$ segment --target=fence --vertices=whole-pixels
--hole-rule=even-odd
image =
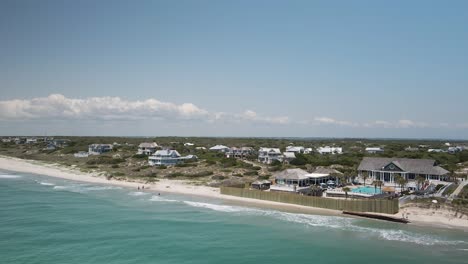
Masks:
[[[269,192],[239,188],[225,187],[221,187],[221,194],[263,200],[307,206],[314,207],[336,210],[359,212],[370,212],[392,214],[398,213],[399,207],[398,199],[386,200],[388,199],[338,199],[319,197],[308,196],[296,194],[279,192]]]

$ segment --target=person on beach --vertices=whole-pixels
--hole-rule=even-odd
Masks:
[[[138,187],[137,187],[139,191],[140,189],[139,185]]]

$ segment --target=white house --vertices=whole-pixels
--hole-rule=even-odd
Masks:
[[[33,144],[37,143],[37,139],[35,138],[27,138],[26,140],[26,144]]]
[[[305,148],[304,150],[304,154],[308,154],[313,153],[313,148]]]
[[[88,151],[89,155],[99,155],[103,153],[109,152],[113,149],[113,145],[111,144],[92,144],[88,146]]]
[[[175,165],[181,163],[182,163],[187,160],[196,160],[198,156],[192,155],[190,155],[183,157],[175,150],[158,150],[152,155],[148,158],[149,165],[152,166],[163,166],[161,165],[168,166]]]
[[[144,142],[139,144],[137,154],[139,154],[150,155],[156,152],[157,148],[159,147],[157,143],[153,142]]]
[[[446,152],[444,150],[440,149],[428,149],[428,152],[433,153],[439,153]]]
[[[206,147],[197,147],[194,149],[199,150],[206,150]]]
[[[12,142],[12,139],[10,138],[2,138],[2,142],[4,143],[8,143]]]
[[[229,151],[229,147],[222,145],[218,145],[214,146],[210,148],[209,149],[209,150],[214,151],[222,152],[224,153],[228,151]]]
[[[342,148],[340,147],[336,147],[324,146],[326,147],[321,147],[317,148],[317,152],[320,154],[342,154]]]
[[[302,153],[304,153],[305,149],[303,146],[287,146],[286,148],[286,152]]]
[[[196,145],[193,143],[188,142],[183,144],[185,145],[183,146],[190,147]]]
[[[245,158],[250,155],[253,154],[253,148],[251,147],[240,147],[242,148],[235,147],[231,147],[226,153],[225,151],[225,156],[228,158]]]
[[[379,147],[368,147],[364,150],[367,152],[371,154],[381,153],[384,152],[384,149],[383,149]]]
[[[296,152],[283,152],[283,161],[289,162],[296,158],[295,153]]]
[[[259,150],[258,155],[258,161],[266,164],[270,164],[275,160],[277,160],[281,162],[283,161],[283,155],[280,150],[279,148],[265,148],[261,147]]]

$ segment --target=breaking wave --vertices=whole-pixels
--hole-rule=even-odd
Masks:
[[[141,192],[131,192],[127,195],[136,196],[140,196],[149,195],[149,193]]]
[[[154,195],[148,200],[156,202],[180,202],[179,200],[167,199],[160,196]]]
[[[55,186],[55,184],[46,182],[39,182],[40,185],[49,186]]]
[[[350,218],[335,216],[327,216],[291,213],[270,210],[266,210],[237,206],[223,205],[207,203],[187,201],[182,201],[187,205],[200,208],[204,208],[220,212],[235,213],[240,213],[246,215],[255,215],[271,217],[279,220],[301,224],[306,226],[327,228],[360,233],[371,235],[383,240],[404,242],[430,246],[433,245],[453,245],[468,244],[468,242],[462,241],[445,240],[436,236],[413,232],[404,230],[366,227],[359,226],[358,224],[359,220]]]
[[[17,175],[0,175],[0,179],[12,179],[21,178],[21,176]]]

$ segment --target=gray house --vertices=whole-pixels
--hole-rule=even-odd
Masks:
[[[428,180],[447,180],[449,171],[446,170],[436,164],[435,160],[429,159],[418,159],[396,158],[382,158],[364,157],[358,168],[358,173],[361,178],[363,173],[367,173],[370,179],[382,181],[386,183],[394,183],[396,174],[410,181],[416,179],[416,177],[421,176]]]

